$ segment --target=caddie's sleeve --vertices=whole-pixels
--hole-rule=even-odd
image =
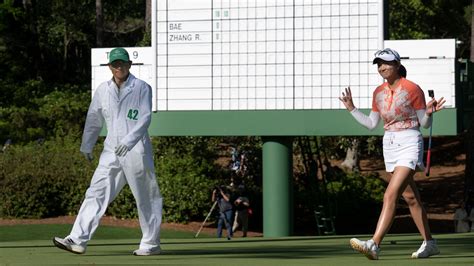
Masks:
[[[121,143],[127,146],[131,150],[136,144],[147,132],[148,128],[151,123],[152,97],[152,89],[147,83],[143,82],[140,88],[140,99],[139,114],[142,114],[138,118],[138,120],[134,127],[121,141]]]
[[[86,153],[91,153],[100,133],[104,123],[104,118],[102,114],[101,100],[100,91],[101,85],[95,92],[88,110],[82,138],[82,142],[81,146],[80,151]]]

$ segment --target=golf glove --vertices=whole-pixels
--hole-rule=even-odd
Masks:
[[[115,149],[115,154],[118,156],[122,157],[126,155],[128,151],[128,147],[127,146],[123,144],[119,144]]]
[[[92,153],[84,152],[83,153],[83,154],[88,161],[91,162],[93,159]]]

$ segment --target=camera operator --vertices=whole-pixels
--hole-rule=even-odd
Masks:
[[[232,237],[232,228],[231,221],[233,221],[233,210],[232,212],[233,207],[230,201],[230,194],[224,185],[220,187],[215,187],[212,194],[212,202],[217,201],[219,208],[219,215],[217,229],[217,237],[220,238],[222,237],[222,233],[223,225],[224,223],[227,230],[227,238],[229,241]]]

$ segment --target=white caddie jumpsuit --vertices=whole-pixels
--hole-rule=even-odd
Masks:
[[[143,234],[139,249],[150,249],[160,245],[160,229],[162,217],[162,199],[155,175],[151,142],[147,131],[151,121],[152,92],[150,85],[130,74],[128,78],[118,94],[117,86],[112,79],[99,85],[93,97],[87,116],[82,141],[81,152],[91,153],[105,121],[107,129],[107,134],[97,170],[96,169],[69,237],[75,242],[85,247],[99,225],[99,220],[104,214],[109,203],[113,201],[127,182],[136,201],[141,229]],[[118,157],[114,151],[119,144],[124,144],[129,148],[129,152],[123,157]]]

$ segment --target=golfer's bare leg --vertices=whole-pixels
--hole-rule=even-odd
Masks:
[[[415,183],[413,178],[409,183],[402,195],[409,207],[410,212],[413,219],[418,229],[424,240],[431,240],[432,238],[426,212],[421,202],[421,198],[418,191]]]
[[[413,179],[414,171],[407,167],[397,166],[394,171],[392,175],[384,195],[383,203],[383,207],[378,221],[376,230],[373,237],[374,242],[379,245],[387,232],[390,228],[393,222],[395,216],[397,201],[400,196],[407,186],[409,181]]]

